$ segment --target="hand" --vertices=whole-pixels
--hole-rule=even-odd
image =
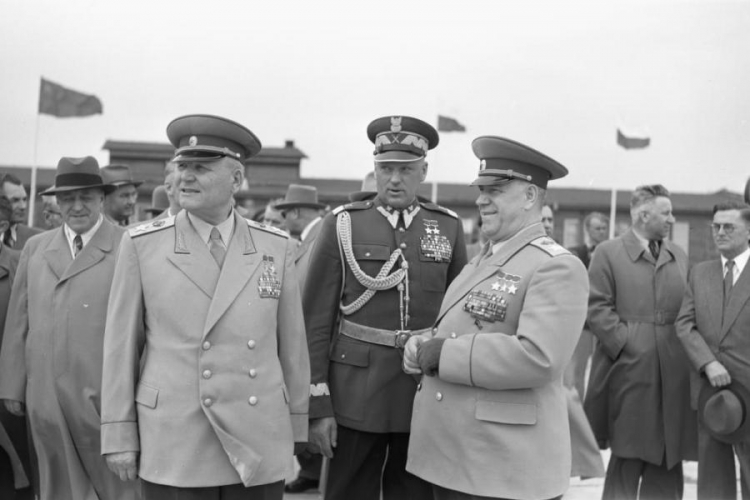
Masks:
[[[426,341],[426,337],[415,335],[408,340],[404,348],[403,363],[403,371],[408,374],[421,374],[422,371],[417,360],[417,353],[419,345]]]
[[[105,459],[110,470],[116,474],[123,481],[131,481],[137,478],[137,452],[128,451],[108,454],[104,455]]]
[[[417,351],[417,360],[422,371],[425,375],[430,376],[437,375],[439,367],[440,356],[445,339],[443,338],[433,338],[420,344]]]
[[[4,399],[3,402],[6,409],[11,414],[19,417],[25,415],[24,404],[21,402],[16,400]]]
[[[322,417],[324,418],[315,419],[310,422],[309,433],[309,440],[311,445],[316,446],[320,449],[321,454],[328,458],[333,458],[333,450],[337,445],[337,425],[334,417]]]
[[[704,371],[710,383],[714,387],[721,387],[731,384],[731,377],[723,365],[718,361],[715,360],[710,362],[705,366]]]

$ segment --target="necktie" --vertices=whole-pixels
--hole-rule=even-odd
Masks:
[[[76,256],[79,254],[83,247],[82,236],[79,234],[74,237],[74,241],[75,255]]]
[[[222,267],[226,253],[226,250],[223,245],[221,235],[219,231],[216,227],[213,227],[210,234],[209,245],[210,252],[220,268]]]
[[[660,241],[656,240],[649,240],[648,246],[651,253],[655,260],[658,260],[660,249]]]
[[[13,248],[14,242],[12,237],[11,228],[7,229],[4,235],[3,240],[4,245],[10,248]]]
[[[724,276],[724,304],[725,308],[728,302],[733,286],[733,280],[734,274],[733,272],[734,264],[733,260],[728,260],[725,265],[726,272]]]

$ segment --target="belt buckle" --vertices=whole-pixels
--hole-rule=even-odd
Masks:
[[[406,344],[412,335],[412,332],[408,330],[396,330],[395,344],[394,346],[395,348],[404,349]]]

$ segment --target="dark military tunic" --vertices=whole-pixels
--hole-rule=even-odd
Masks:
[[[337,214],[344,209],[351,217],[351,237],[353,254],[359,266],[368,276],[375,277],[394,251],[400,248],[408,264],[408,322],[404,329],[415,330],[431,327],[438,313],[446,288],[466,264],[466,249],[461,221],[453,212],[431,203],[421,202],[407,229],[400,220],[395,230],[378,208],[383,205],[377,200],[365,200],[340,207],[325,218],[312,257],[304,293],[303,305],[311,359],[312,378],[310,419],[335,415],[338,424],[357,430],[376,433],[409,432],[413,401],[417,383],[414,377],[402,371],[402,350],[349,338],[338,333],[340,303],[347,305],[359,298],[366,289],[356,278],[348,264],[342,265],[343,254],[339,247],[336,224]],[[399,290],[395,287],[376,292],[361,309],[345,317],[348,321],[369,327],[394,331],[402,329],[402,318],[406,313]],[[390,273],[402,268],[400,259]],[[347,272],[342,282],[342,274],[344,267]]]

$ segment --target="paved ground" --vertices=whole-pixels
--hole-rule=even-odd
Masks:
[[[603,479],[599,478],[582,481],[576,478],[572,478],[569,490],[564,496],[564,500],[600,500],[603,486]],[[697,464],[694,462],[685,462],[683,467],[685,478],[685,487],[683,500],[696,500]],[[322,496],[316,492],[304,493],[306,494],[285,495],[285,500],[321,500]],[[609,451],[604,451],[603,456],[605,467],[609,457]]]

